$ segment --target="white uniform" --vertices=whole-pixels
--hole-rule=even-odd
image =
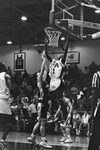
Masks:
[[[10,91],[8,87],[7,88],[6,79],[5,78],[6,74],[7,73],[4,72],[0,73],[0,114],[6,114],[11,115],[12,114],[10,105],[9,101],[10,95]]]
[[[60,86],[61,82],[60,78],[62,71],[62,69],[64,66],[61,61],[61,58],[60,60],[56,60],[54,58],[50,64],[49,69],[49,75],[51,79],[50,84],[50,91],[54,91],[55,90]]]

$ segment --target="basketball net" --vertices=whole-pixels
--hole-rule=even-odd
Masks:
[[[58,42],[59,38],[62,33],[59,31],[58,31],[55,29],[51,27],[46,27],[44,30],[47,35],[49,39],[49,44],[47,45],[54,47],[58,47]]]

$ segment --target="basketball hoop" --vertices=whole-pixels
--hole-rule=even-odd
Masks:
[[[59,31],[58,31],[55,29],[51,27],[46,27],[44,30],[47,35],[49,39],[49,44],[47,45],[54,47],[58,47],[58,42],[59,38],[62,33]]]

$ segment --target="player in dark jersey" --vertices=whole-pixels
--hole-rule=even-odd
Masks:
[[[72,125],[72,114],[73,106],[73,102],[71,102],[69,98],[66,97],[65,90],[63,93],[63,97],[64,98],[60,99],[59,103],[59,107],[55,115],[55,118],[58,116],[59,112],[62,112],[62,116],[63,116],[61,120],[60,126],[63,136],[60,140],[60,142],[68,143],[72,143],[72,141],[70,133],[70,129]]]
[[[99,64],[98,69],[96,73],[94,73],[92,80],[92,90],[91,105],[91,112],[89,120],[92,122],[93,122],[92,133],[92,135],[91,135],[88,147],[88,150],[99,150],[100,144],[100,66]]]
[[[32,132],[31,136],[27,138],[28,141],[33,143],[36,146],[37,145],[35,140],[37,131],[40,126],[41,139],[41,143],[40,141],[39,145],[44,147],[47,148],[52,148],[52,146],[48,144],[47,140],[45,136],[45,129],[47,118],[47,112],[49,107],[48,102],[49,98],[48,100],[48,89],[46,81],[47,73],[47,66],[45,65],[46,59],[45,51],[43,51],[42,57],[43,61],[41,66],[41,70],[39,74],[38,72],[37,82],[40,93],[40,97],[38,105],[38,121],[35,125]]]

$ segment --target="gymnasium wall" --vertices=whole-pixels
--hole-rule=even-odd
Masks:
[[[80,52],[80,64],[78,66],[83,70],[84,70],[84,66],[86,66],[91,65],[89,64],[93,61],[99,65],[100,63],[100,39],[98,40],[94,40],[96,41],[91,40],[83,42],[76,42],[72,44],[72,49],[73,51],[77,51]]]
[[[94,61],[98,64],[100,64],[100,41],[98,40],[94,41],[90,41],[80,42],[74,42],[70,44],[69,52],[70,51],[76,51],[80,52],[80,64],[78,64],[79,68],[83,70],[84,70],[84,66],[86,66],[90,65],[91,62]],[[40,70],[41,63],[42,61],[40,55],[36,49],[31,45],[23,45],[22,49],[24,53],[25,51],[26,53],[26,69],[29,74],[33,74],[38,71]],[[0,47],[0,61],[5,63],[7,67],[9,65],[14,72],[14,53],[19,52],[19,46],[4,46]],[[54,58],[56,58],[58,53],[63,51],[59,48],[57,49],[52,48],[48,48],[49,50],[50,55]],[[49,65],[49,63],[47,60],[47,65]]]

